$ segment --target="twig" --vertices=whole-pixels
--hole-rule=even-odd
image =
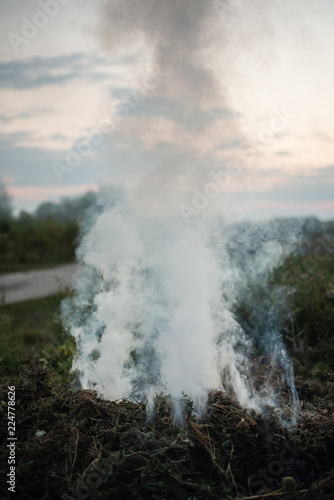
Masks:
[[[77,450],[79,438],[79,432],[77,428],[75,426],[74,428],[76,432],[76,439],[75,448],[74,459],[72,463],[71,473],[70,475],[69,484],[71,484],[72,477],[74,468],[76,462],[77,454]]]
[[[308,492],[307,488],[306,490],[301,490],[290,493],[284,492],[275,492],[259,495],[251,496],[247,497],[243,497],[239,499],[232,499],[235,500],[257,500],[269,498],[286,496],[287,497],[289,496],[302,494]],[[224,500],[226,499],[221,499]]]

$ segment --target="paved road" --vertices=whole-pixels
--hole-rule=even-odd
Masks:
[[[41,298],[57,294],[59,291],[63,291],[66,287],[70,287],[73,276],[78,269],[78,264],[65,264],[54,268],[12,273],[0,275],[0,299],[2,296],[7,304],[20,302],[33,299]]]

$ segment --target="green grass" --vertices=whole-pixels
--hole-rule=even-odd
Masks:
[[[314,251],[302,256],[290,257],[277,272],[278,281],[293,288],[294,292],[290,301],[290,309],[291,317],[285,324],[284,334],[290,353],[294,359],[297,372],[306,376],[321,374],[330,371],[334,372],[334,254],[330,254],[319,256]]]
[[[60,303],[64,296],[60,294],[56,296],[14,304],[0,306],[0,329],[1,333],[0,356],[0,376],[19,376],[21,367],[34,357],[44,359],[54,371],[55,376],[66,379],[67,378],[75,348],[74,342],[64,331],[57,317]]]

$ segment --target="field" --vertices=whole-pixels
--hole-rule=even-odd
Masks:
[[[63,296],[13,305],[2,305],[0,311],[1,341],[0,364],[2,388],[1,423],[1,440],[6,443],[8,387],[15,386],[16,402],[16,498],[36,500],[47,499],[185,499],[190,500],[236,498],[301,498],[318,500],[334,498],[334,262],[331,239],[324,251],[314,239],[314,245],[287,260],[271,279],[296,289],[289,303],[289,313],[282,329],[294,365],[301,408],[298,429],[293,434],[281,428],[273,411],[261,417],[250,411],[242,410],[233,398],[220,392],[211,392],[207,414],[198,419],[191,413],[192,401],[186,400],[185,425],[182,429],[174,425],[170,400],[163,393],[155,399],[154,420],[147,423],[144,404],[126,400],[116,402],[102,400],[94,392],[80,389],[69,372],[75,349],[74,343],[63,331],[56,312]],[[8,451],[4,446],[1,451],[1,498],[11,498],[6,485]]]

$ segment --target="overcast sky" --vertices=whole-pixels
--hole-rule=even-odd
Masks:
[[[185,192],[185,203],[189,203],[194,188],[202,191],[210,180],[209,171],[221,172],[230,161],[237,161],[243,172],[235,176],[215,203],[223,209],[234,204],[232,209],[241,214],[268,215],[316,215],[322,218],[332,218],[334,214],[333,188],[334,184],[334,56],[334,3],[330,0],[212,0],[216,8],[215,25],[206,30],[203,45],[191,47],[194,37],[187,39],[182,32],[196,27],[192,11],[201,7],[197,0],[188,0],[189,16],[180,21],[180,31],[169,28],[178,25],[178,19],[160,28],[160,66],[154,66],[154,55],[150,48],[156,41],[153,13],[148,26],[134,14],[127,23],[116,18],[116,1],[32,0],[0,0],[1,15],[0,74],[0,175],[14,199],[16,209],[32,210],[42,201],[86,192],[106,182],[134,184],[168,159],[169,167],[159,181],[167,184],[174,174],[173,163],[182,160],[188,173],[200,159],[210,163],[207,170],[193,176],[179,174],[177,186]],[[204,72],[191,72],[196,65],[189,66],[188,58],[201,57],[216,82],[206,81]],[[173,63],[163,65],[163,48],[173,40],[172,51],[180,53]],[[187,112],[179,105],[182,99],[187,103]],[[188,75],[176,82],[179,71]],[[176,85],[170,83],[171,74]]]

